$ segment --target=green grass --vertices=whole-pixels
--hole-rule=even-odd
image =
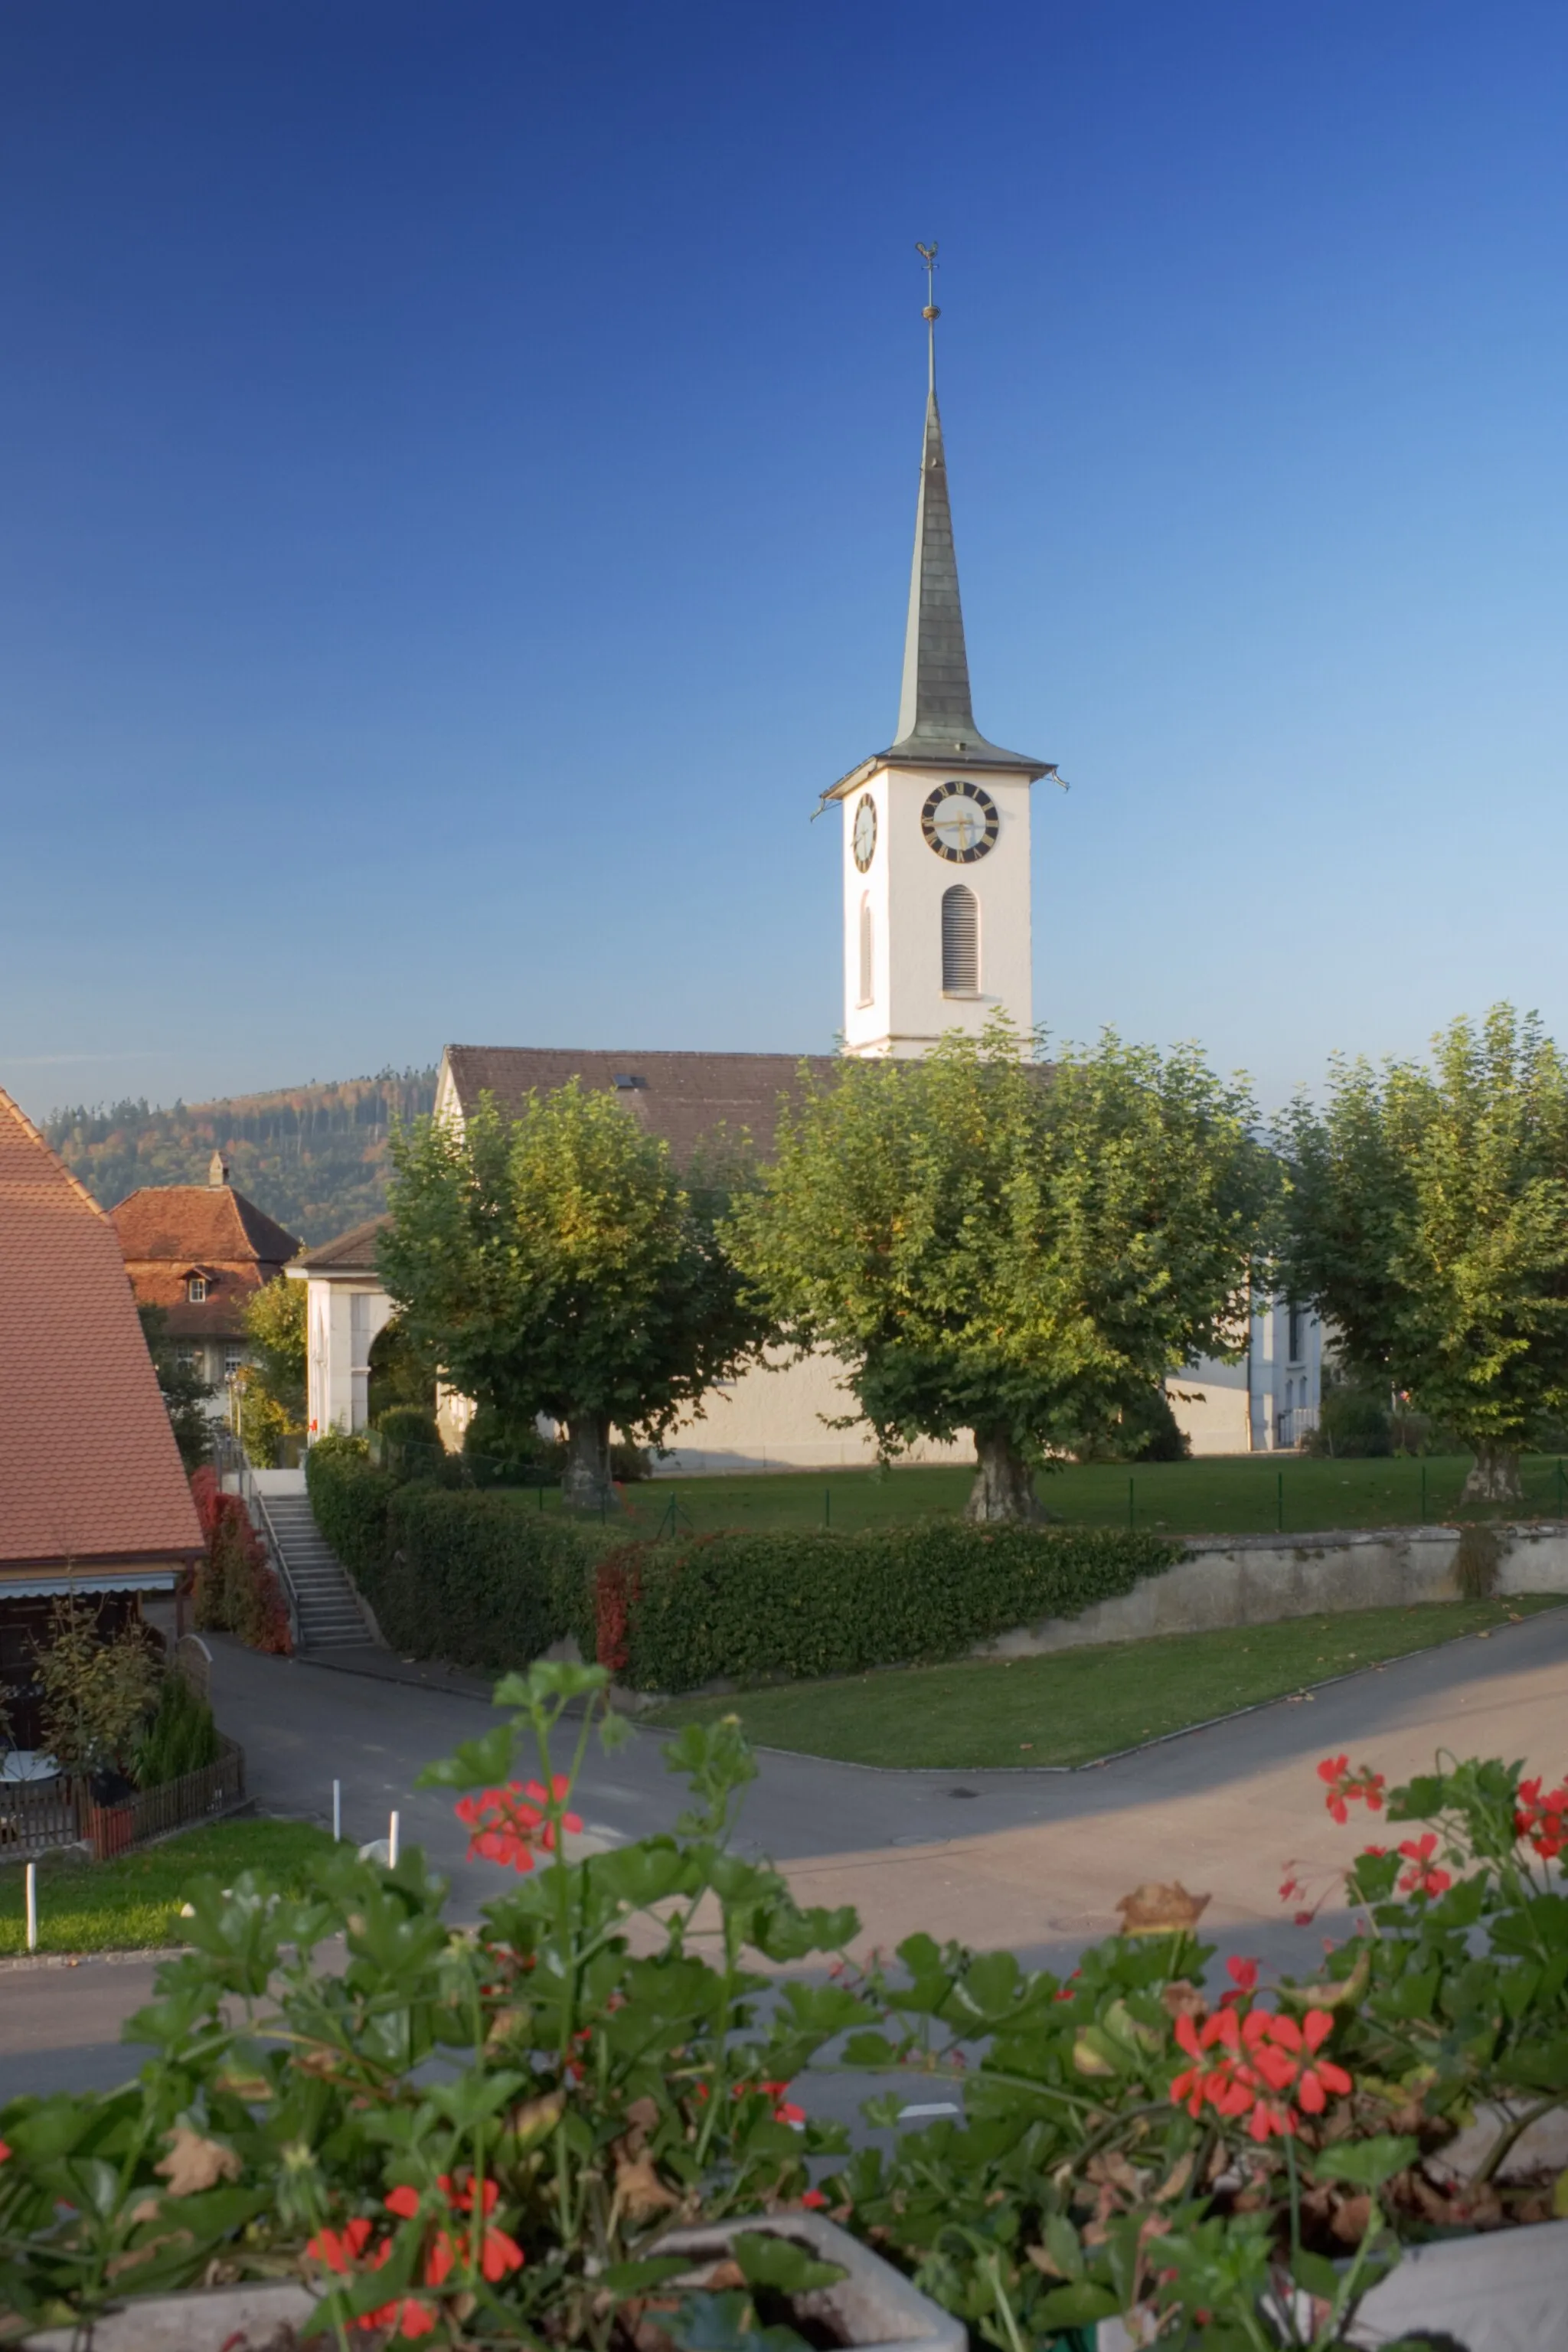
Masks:
[[[1040,1475],[1037,1486],[1045,1504],[1074,1526],[1136,1528],[1175,1536],[1279,1531],[1307,1534],[1338,1528],[1432,1523],[1457,1517],[1469,1456],[1342,1461],[1286,1455],[1207,1457],[1173,1464],[1073,1465]],[[842,1531],[963,1509],[972,1485],[972,1469],[910,1465],[881,1474],[872,1470],[660,1478],[625,1488],[627,1531],[654,1535],[676,1504],[679,1529],[831,1528]],[[1523,1462],[1524,1516],[1568,1516],[1568,1466],[1559,1477],[1558,1456],[1536,1455]],[[1519,1516],[1492,1507],[1466,1505],[1465,1518]],[[544,1507],[559,1510],[559,1490],[546,1491]]]
[[[749,1737],[760,1744],[863,1764],[941,1769],[1079,1764],[1258,1702],[1277,1698],[1340,1675],[1499,1626],[1563,1602],[1550,1594],[1357,1612],[1120,1644],[1099,1645],[1037,1657],[901,1669],[672,1703],[647,1719],[668,1727],[737,1713]]]
[[[184,1928],[178,1913],[191,1881],[210,1873],[226,1885],[246,1869],[267,1870],[289,1891],[303,1891],[303,1867],[309,1856],[331,1843],[325,1833],[303,1822],[240,1820],[194,1830],[100,1864],[47,1857],[37,1864],[39,1951],[79,1952],[163,1947],[181,1943]],[[21,1864],[0,1868],[0,1955],[20,1955],[25,1949],[24,1873]]]

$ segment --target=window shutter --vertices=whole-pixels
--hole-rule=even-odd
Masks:
[[[946,994],[973,995],[979,992],[978,902],[973,891],[962,884],[955,884],[944,891],[942,903],[942,992]]]

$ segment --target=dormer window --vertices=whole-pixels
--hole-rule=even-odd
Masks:
[[[190,1274],[186,1279],[186,1293],[188,1302],[194,1304],[205,1303],[207,1297],[207,1284],[205,1276],[198,1274]]]

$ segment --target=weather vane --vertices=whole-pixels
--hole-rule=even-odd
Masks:
[[[921,258],[927,278],[927,301],[922,315],[928,326],[928,349],[931,388],[934,391],[934,325],[941,313],[934,300],[934,273],[937,264],[938,244],[934,239],[929,246],[917,241],[916,249]]]

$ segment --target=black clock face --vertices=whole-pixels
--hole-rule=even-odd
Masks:
[[[852,843],[855,863],[862,874],[869,868],[875,854],[878,832],[878,821],[875,802],[869,794],[864,794],[858,803],[853,821]]]
[[[976,784],[954,782],[936,786],[928,796],[922,809],[921,823],[925,841],[935,853],[949,862],[973,863],[986,856],[995,844],[1000,827],[998,812],[990,795]]]

